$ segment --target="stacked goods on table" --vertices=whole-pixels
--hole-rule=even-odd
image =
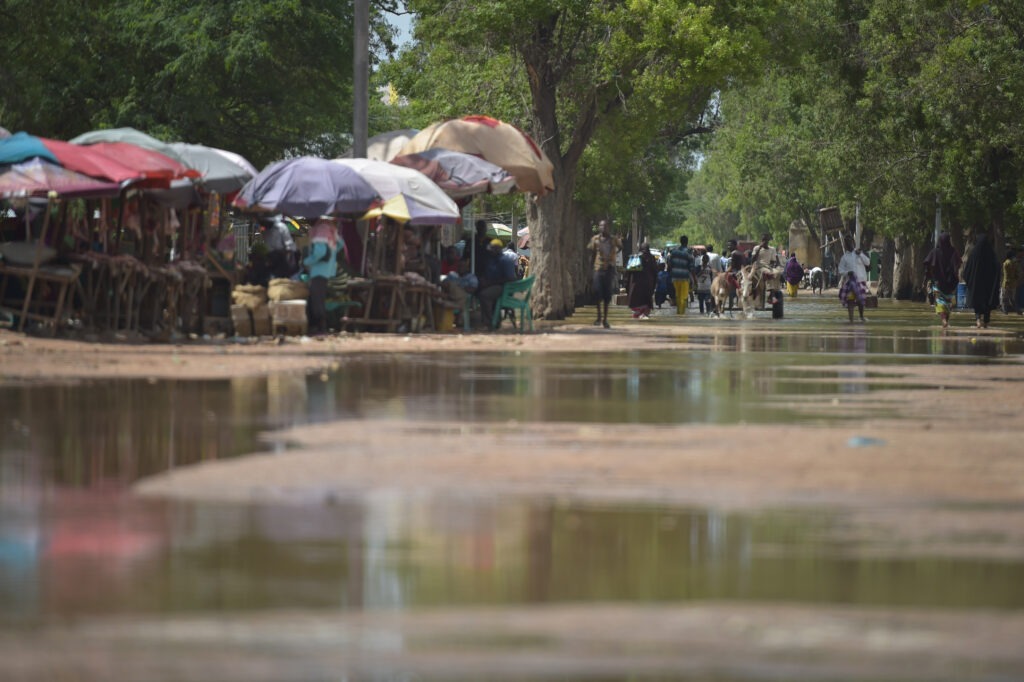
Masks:
[[[236,336],[257,336],[270,335],[272,331],[272,324],[270,311],[268,307],[268,297],[266,288],[258,285],[236,285],[232,292],[231,316]]]
[[[300,335],[307,333],[308,325],[306,311],[306,303],[309,293],[308,285],[302,282],[288,279],[274,279],[269,282],[268,288],[269,308],[273,333],[279,333],[289,335]]]

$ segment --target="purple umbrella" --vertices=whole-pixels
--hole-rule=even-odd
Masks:
[[[420,171],[432,180],[454,199],[458,199],[481,193],[501,194],[510,192],[516,189],[516,181],[512,175],[500,167],[476,155],[440,148],[434,148],[392,158],[391,163]]]
[[[350,167],[317,157],[299,157],[280,161],[269,165],[243,187],[234,201],[235,206],[247,211],[281,213],[298,217],[313,218],[327,214],[361,214],[381,199],[377,191]]]

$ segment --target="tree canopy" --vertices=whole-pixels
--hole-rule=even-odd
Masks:
[[[4,26],[15,27],[0,43],[0,122],[7,127],[65,140],[94,128],[132,126],[163,139],[203,143],[236,151],[259,165],[281,158],[287,152],[311,152],[331,156],[350,145],[352,118],[353,17],[351,4],[320,0],[299,3],[292,0],[202,0],[187,3],[150,0],[95,0],[60,4],[7,0],[0,5]],[[381,16],[396,3],[388,0],[374,4],[372,37],[377,54],[394,48],[392,32]]]
[[[532,134],[555,164],[556,192],[528,205],[533,239],[536,313],[556,319],[569,313],[590,282],[584,247],[594,220],[607,217],[621,231],[635,219],[649,236],[674,238],[680,230],[702,240],[772,231],[780,239],[793,219],[804,218],[813,227],[816,208],[838,204],[848,216],[856,200],[871,231],[902,244],[927,243],[937,198],[951,232],[988,229],[1012,241],[1024,240],[1024,124],[1019,113],[1024,91],[1024,10],[1013,0],[809,0],[797,4],[771,0],[494,0],[409,0],[404,4],[416,16],[414,41],[395,58],[376,64],[375,85],[389,87],[387,102],[371,97],[371,134],[473,113],[488,114],[516,124]],[[55,6],[26,0],[0,0],[0,18],[9,29],[0,45],[0,126],[65,139],[97,127],[134,126],[157,136],[231,148],[261,165],[291,153],[333,155],[348,146],[351,124],[353,12],[349,3],[283,0],[87,0]],[[395,0],[372,3],[374,60],[388,56],[395,45],[382,15],[396,8]]]

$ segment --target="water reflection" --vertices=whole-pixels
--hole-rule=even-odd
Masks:
[[[658,508],[623,508],[484,500],[428,500],[379,495],[368,499],[310,508],[289,507],[143,504],[123,500],[101,512],[98,500],[77,499],[48,510],[42,533],[33,539],[5,512],[0,529],[6,548],[21,538],[23,551],[0,553],[0,618],[10,622],[35,621],[81,614],[255,610],[280,608],[385,609],[435,605],[509,604],[587,601],[773,600],[942,607],[1024,608],[1024,567],[1018,563],[968,559],[896,558],[838,540],[842,519],[832,514],[783,511],[756,515]]]
[[[888,389],[887,377],[872,374],[872,368],[893,363],[984,363],[1023,351],[1020,338],[976,338],[872,325],[785,334],[714,333],[682,339],[678,350],[610,353],[400,355],[341,359],[336,372],[201,382],[100,381],[58,386],[0,385],[0,620],[22,624],[77,614],[212,611],[279,608],[369,609],[435,605],[507,604],[607,600],[663,602],[710,599],[765,600],[955,607],[1024,608],[1024,569],[1020,562],[906,557],[895,548],[848,539],[843,518],[829,513],[726,514],[718,511],[566,505],[544,500],[421,499],[383,495],[313,507],[230,506],[142,502],[125,496],[126,486],[144,476],[202,461],[227,458],[265,448],[258,434],[268,429],[330,419],[408,418],[471,422],[490,421],[658,424],[828,421],[787,407],[795,399]]]
[[[799,398],[869,392],[891,387],[891,379],[870,374],[872,367],[892,361],[890,355],[871,352],[875,337],[859,327],[834,338],[814,336],[767,339],[726,334],[707,339],[707,350],[575,354],[499,355],[482,353],[459,355],[412,355],[346,359],[335,372],[200,382],[97,381],[70,385],[0,387],[0,452],[7,462],[0,472],[0,483],[49,484],[77,487],[120,486],[171,468],[267,448],[258,438],[261,430],[331,419],[413,418],[471,422],[481,421],[647,423],[758,423],[776,421],[824,423],[839,416],[807,416],[791,406]],[[885,337],[890,346],[903,340]]]

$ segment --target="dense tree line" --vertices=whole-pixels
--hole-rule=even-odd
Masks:
[[[760,81],[722,93],[722,124],[707,146],[707,161],[689,187],[702,208],[688,217],[691,225],[706,220],[719,235],[732,229],[752,235],[766,229],[782,239],[791,220],[802,218],[814,229],[816,208],[837,204],[849,220],[859,200],[863,225],[893,269],[883,269],[883,291],[905,298],[921,294],[921,258],[931,245],[937,208],[941,210],[941,224],[963,249],[972,232],[990,230],[998,243],[1024,240],[1021,160],[1024,148],[1021,100],[1024,95],[1024,11],[1014,2],[936,2],[920,0],[867,0],[857,3],[816,3],[816,31],[796,63],[767,65]]]
[[[782,243],[792,220],[804,219],[813,230],[818,208],[837,204],[849,220],[856,200],[869,238],[885,247],[895,294],[912,295],[933,227],[936,205],[959,246],[971,230],[990,229],[999,241],[1024,239],[1021,158],[1024,147],[1024,10],[1013,0],[809,0],[799,3],[765,0],[686,1],[682,0],[407,0],[416,17],[414,39],[397,57],[375,66],[375,84],[393,86],[390,102],[371,100],[371,134],[475,112],[509,120],[532,133],[555,164],[556,192],[528,205],[535,257],[537,312],[553,319],[568,315],[589,283],[584,245],[597,218],[609,218],[622,229],[633,224],[658,241],[686,231],[696,240],[756,235],[767,229]],[[131,125],[161,137],[212,144],[244,153],[259,165],[299,150],[331,155],[347,145],[351,122],[352,5],[320,0],[202,0],[188,4],[154,0],[84,0],[53,3],[1,0],[0,19],[13,30],[0,43],[0,125],[64,139],[95,127]],[[373,2],[375,56],[388,55],[392,38],[381,19],[391,0]]]
[[[132,126],[163,139],[200,143],[236,151],[261,166],[292,151],[333,155],[349,146],[352,117],[353,12],[351,3],[331,0],[205,0],[178,2],[166,0],[61,0],[54,2],[1,0],[0,22],[5,28],[0,47],[0,126],[64,140],[94,128]],[[381,16],[396,3],[391,0],[371,2],[374,55],[394,49],[392,32]]]

